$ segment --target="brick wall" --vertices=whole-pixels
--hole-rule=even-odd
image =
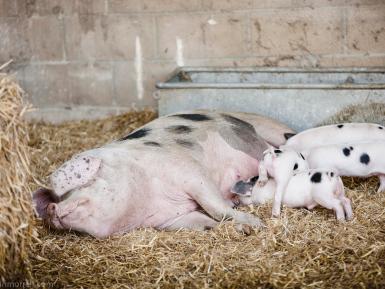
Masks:
[[[147,106],[157,107],[153,95],[155,81],[166,79],[178,65],[195,66],[301,66],[309,67],[374,66],[385,66],[385,0],[379,0],[171,0],[0,0],[0,64],[12,58],[14,62],[9,69],[15,71],[35,106],[43,109],[55,117],[57,110],[62,108],[67,110],[66,116],[77,115],[73,111],[80,107],[88,109],[87,116],[123,109]]]

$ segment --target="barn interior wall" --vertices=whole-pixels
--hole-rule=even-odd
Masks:
[[[378,0],[183,0],[0,0],[0,64],[13,58],[13,63],[7,68],[11,72],[15,72],[33,105],[55,116],[59,110],[66,110],[68,115],[81,117],[113,112],[129,108],[156,107],[155,82],[167,79],[178,66],[282,66],[305,67],[360,67],[385,66],[385,1]],[[79,107],[83,109],[79,115]]]

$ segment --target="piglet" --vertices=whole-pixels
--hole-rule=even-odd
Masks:
[[[330,145],[317,147],[302,152],[307,156],[307,160],[310,168],[319,168],[332,169],[337,171],[338,175],[345,176],[367,177],[375,175],[379,177],[380,183],[378,190],[378,192],[385,191],[385,141],[383,142],[357,143],[353,144],[337,145]]]
[[[259,165],[259,178],[257,182],[256,181],[257,186],[263,186],[267,183],[268,179],[268,175],[274,178],[276,182],[276,190],[274,195],[274,199],[272,211],[272,215],[276,217],[280,215],[280,210],[282,199],[283,194],[290,179],[295,172],[303,171],[308,169],[308,165],[303,155],[292,150],[288,149],[278,149],[270,148],[264,152],[264,157],[263,161]]]
[[[297,151],[301,151],[320,146],[334,144],[352,143],[378,141],[385,141],[385,127],[381,125],[373,123],[342,123],[339,124],[323,126],[306,130],[293,136],[288,139],[285,145],[281,146],[281,148],[290,148]]]
[[[333,171],[327,170],[308,170],[294,174],[290,179],[282,198],[283,204],[291,208],[304,207],[310,210],[319,205],[329,209],[334,209],[337,220],[341,221],[346,219],[350,220],[353,216],[350,200],[345,197],[344,188],[341,178]],[[253,182],[247,181],[240,181],[232,188],[232,192],[238,195],[239,199],[240,205],[248,205],[252,204],[261,205],[273,200],[276,187],[276,183],[274,179],[269,179],[263,187],[254,186],[252,190],[248,189]]]

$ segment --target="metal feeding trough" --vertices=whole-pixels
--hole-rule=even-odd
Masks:
[[[378,102],[385,103],[385,69],[368,69],[364,68],[350,69],[304,69],[282,68],[212,68],[207,67],[199,68],[186,67],[178,70],[172,78],[165,82],[157,84],[159,96],[159,114],[164,115],[194,109],[209,109],[227,111],[236,111],[256,113],[274,118],[285,123],[299,131],[316,126],[348,106]]]

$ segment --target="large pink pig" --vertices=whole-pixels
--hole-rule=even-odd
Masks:
[[[34,193],[34,200],[37,213],[52,226],[59,229],[70,229],[85,232],[97,237],[103,237],[124,232],[141,227],[149,227],[172,230],[183,228],[202,230],[216,226],[218,222],[225,218],[232,218],[238,225],[246,224],[257,228],[262,223],[256,216],[233,209],[234,194],[230,190],[236,182],[258,174],[258,165],[268,144],[279,146],[286,141],[285,137],[293,133],[291,129],[273,120],[252,114],[238,113],[217,113],[202,111],[193,111],[159,118],[130,134],[102,147],[86,151],[76,155],[56,170],[51,177],[52,189],[41,189]]]

